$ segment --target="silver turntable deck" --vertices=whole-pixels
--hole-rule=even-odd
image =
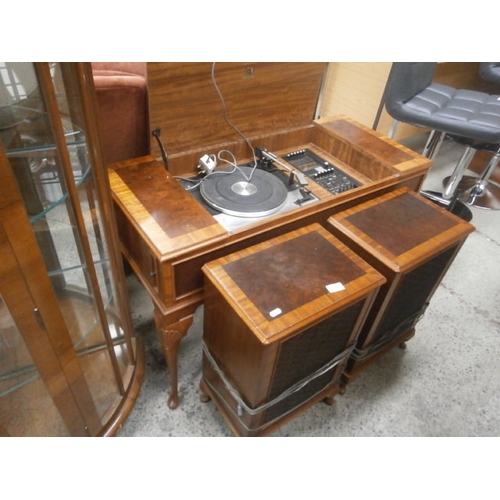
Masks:
[[[283,182],[274,175],[265,171],[247,166],[243,166],[237,169],[227,168],[216,171],[201,184],[200,191],[202,198],[211,206],[222,213],[239,217],[264,217],[275,213],[285,204],[288,193],[287,189]]]
[[[218,169],[208,177],[202,180],[199,188],[191,192],[201,205],[226,229],[230,232],[261,221],[268,217],[280,214],[319,200],[306,190],[300,188],[296,185],[290,185],[287,181],[289,175],[278,169],[267,171],[245,165],[236,170],[232,167]]]

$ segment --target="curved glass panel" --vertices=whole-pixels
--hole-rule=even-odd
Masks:
[[[4,430],[8,435],[24,437],[35,436],[68,436],[68,430],[42,380],[16,324],[1,295],[0,297],[0,421]]]
[[[84,111],[79,98],[78,81],[69,64],[51,63],[50,69],[56,109],[46,109],[47,96],[43,95],[33,63],[0,63],[0,137],[21,191],[27,211],[68,331],[99,415],[102,419],[123,395],[127,374],[133,358],[130,348],[130,332],[125,333],[116,299],[117,295],[103,223],[99,194],[88,153],[84,127]],[[55,139],[60,136],[65,137],[63,146]]]

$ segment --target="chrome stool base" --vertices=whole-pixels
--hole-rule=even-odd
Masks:
[[[490,181],[485,185],[478,185],[478,178],[473,176],[463,176],[457,187],[457,189],[460,193],[458,197],[459,200],[469,206],[489,210],[500,210],[500,186]],[[443,180],[443,187],[448,184],[450,177],[448,177]]]
[[[490,177],[500,162],[500,146],[497,144],[486,147],[476,148],[488,151],[492,151],[492,155],[483,171],[479,176],[475,177],[464,176],[464,172],[469,164],[473,154],[473,146],[468,145],[459,163],[450,177],[446,178],[443,182],[445,187],[443,193],[444,198],[451,199],[453,193],[457,193],[459,200],[470,206],[492,210],[500,210],[500,189],[498,185],[494,184],[490,181]]]

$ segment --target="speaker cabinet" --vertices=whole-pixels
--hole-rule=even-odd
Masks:
[[[240,436],[255,436],[268,434],[321,400],[331,403],[340,386],[340,377],[377,291],[385,282],[384,277],[322,227],[313,224],[206,264],[203,268],[205,283],[202,380],[200,386],[206,400],[212,399],[234,434]]]
[[[424,313],[434,293],[467,237],[475,229],[472,225],[412,191],[402,188],[334,215],[328,220],[329,230],[367,262],[384,275],[387,281],[378,294],[369,313],[343,375],[343,386],[357,376],[362,369],[397,345],[403,346],[415,334],[415,326]]]

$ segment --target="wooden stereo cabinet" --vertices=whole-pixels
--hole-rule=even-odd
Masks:
[[[168,156],[166,169],[155,137],[151,137],[151,155],[109,165],[109,176],[116,212],[122,252],[149,293],[154,304],[155,320],[168,366],[171,387],[168,404],[171,409],[179,405],[177,358],[179,344],[191,325],[194,312],[203,302],[203,264],[312,223],[325,225],[328,218],[336,212],[401,186],[419,189],[431,164],[430,160],[344,116],[329,118],[317,117],[316,110],[326,67],[325,63],[218,63],[214,66],[210,63],[147,63],[150,130],[160,137]],[[317,199],[315,203],[294,206],[292,210],[263,217],[242,228],[228,229],[189,192],[182,186],[179,177],[194,179],[201,158],[204,154],[217,156],[221,151],[230,151],[240,165],[254,161],[249,144],[272,152],[286,165],[286,155],[307,148],[346,172],[360,184],[354,189],[334,194],[310,178],[307,188]],[[214,84],[214,77],[224,101],[224,107]],[[228,121],[235,125],[242,135],[229,125]],[[279,164],[276,168],[285,172]]]
[[[313,224],[208,263],[203,268],[206,279],[205,288],[203,344],[203,373],[200,386],[204,394],[213,400],[233,432],[239,436],[255,436],[268,434],[321,400],[331,403],[339,388],[340,377],[376,291],[385,281],[382,275],[367,264],[321,226]]]
[[[353,380],[363,369],[397,345],[403,346],[415,334],[415,326],[424,313],[434,293],[469,234],[474,231],[474,226],[416,193],[403,187],[334,215],[328,221],[331,232],[386,277],[387,282],[381,289],[374,302],[343,375],[343,386]]]

